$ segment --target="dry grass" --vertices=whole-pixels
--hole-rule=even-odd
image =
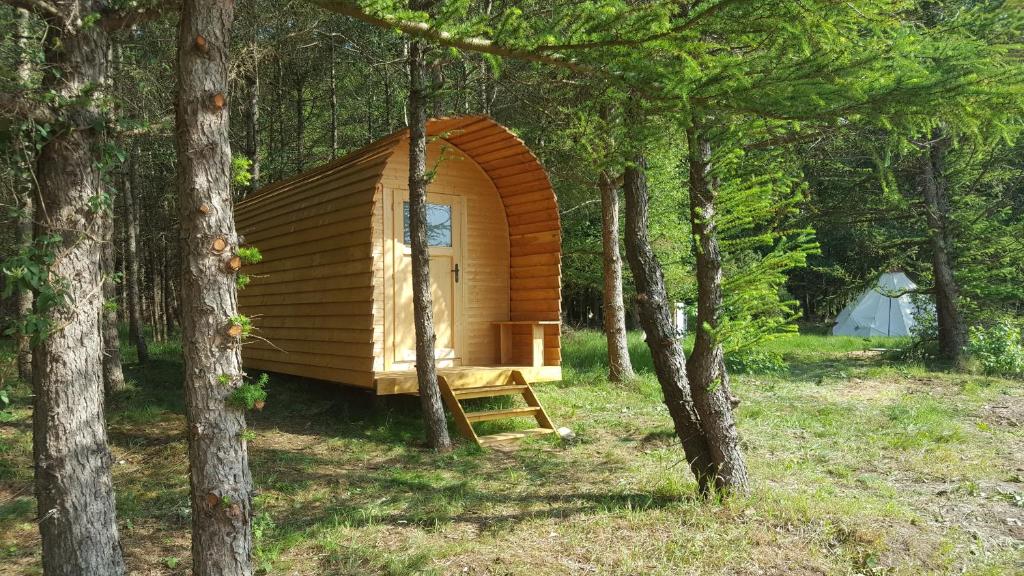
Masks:
[[[861,352],[877,343],[806,336],[770,345],[790,360],[791,372],[781,376],[737,376],[740,424],[755,483],[753,495],[721,505],[697,501],[653,379],[647,374],[627,385],[611,385],[603,379],[600,337],[582,332],[566,342],[566,381],[538,389],[556,423],[572,427],[579,436],[575,444],[538,439],[513,452],[488,452],[464,445],[451,455],[435,456],[422,449],[415,399],[377,399],[335,387],[275,377],[266,411],[252,416],[251,464],[256,485],[257,562],[270,574],[452,574],[505,575],[607,574],[882,575],[1024,573],[1024,385],[1018,382],[931,371],[919,366],[888,364],[880,355]],[[136,388],[111,402],[109,415],[123,544],[134,574],[187,574],[189,561],[187,479],[176,349],[157,349],[157,361],[146,368],[128,367]],[[22,388],[0,426],[0,573],[37,573],[38,538],[32,518],[30,416]],[[650,366],[639,340],[633,346],[641,369]]]

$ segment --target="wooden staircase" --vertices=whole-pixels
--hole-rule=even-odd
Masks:
[[[555,433],[554,426],[538,400],[533,390],[520,371],[511,370],[504,384],[469,388],[452,388],[445,377],[438,374],[438,384],[446,406],[453,415],[458,430],[461,435],[476,442],[479,446],[490,447],[510,443],[528,437]],[[519,417],[534,417],[539,427],[524,430],[478,436],[473,427],[474,422],[498,420]],[[464,399],[521,395],[527,405],[523,407],[471,412],[466,412],[461,403]]]

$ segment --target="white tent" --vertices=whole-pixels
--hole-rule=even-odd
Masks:
[[[901,271],[883,273],[874,287],[867,290],[845,308],[838,316],[832,334],[848,336],[909,336],[915,324],[915,307],[907,292],[916,289],[916,285]]]

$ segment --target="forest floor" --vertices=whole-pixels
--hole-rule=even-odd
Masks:
[[[872,350],[886,342],[802,335],[765,345],[785,356],[790,370],[778,375],[738,375],[734,390],[741,398],[739,424],[754,483],[753,495],[722,505],[698,501],[640,339],[631,344],[641,376],[630,384],[612,385],[604,379],[603,338],[595,332],[578,332],[565,338],[565,381],[536,387],[555,423],[573,428],[578,439],[569,445],[553,438],[533,440],[512,451],[486,451],[462,443],[453,454],[437,456],[423,450],[416,398],[376,398],[334,386],[275,376],[266,409],[249,418],[254,437],[248,445],[255,485],[255,558],[267,574],[466,574],[470,575],[657,574],[813,575],[1024,574],[1024,383],[927,369],[923,366],[892,362]],[[174,344],[155,344],[153,361],[143,367],[126,358],[133,389],[109,402],[108,413],[122,542],[132,574],[188,574],[189,561],[189,502],[179,352]],[[0,413],[0,574],[39,574],[39,544],[32,493],[30,398],[26,386],[13,386],[11,407]],[[0,376],[11,373],[10,348],[0,343]]]

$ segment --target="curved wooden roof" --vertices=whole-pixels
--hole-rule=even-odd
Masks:
[[[510,239],[510,269],[512,290],[510,308],[510,320],[558,320],[560,316],[560,221],[556,197],[546,172],[537,158],[522,141],[508,129],[489,117],[477,115],[428,120],[427,131],[430,136],[442,138],[478,164],[495,185],[505,207]],[[346,202],[344,197],[375,188],[392,153],[409,136],[406,128],[323,166],[264,187],[237,205],[236,214],[250,225],[271,219],[283,212],[307,211],[325,213]],[[329,192],[342,187],[352,192],[341,195]],[[300,183],[301,191],[291,194]]]

